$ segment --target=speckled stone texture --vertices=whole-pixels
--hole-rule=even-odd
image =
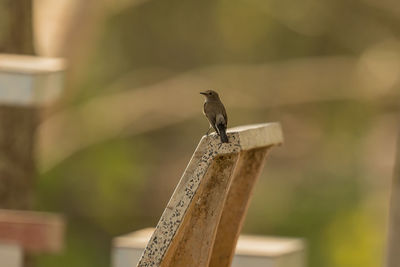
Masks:
[[[160,266],[164,256],[168,249],[181,224],[188,209],[197,191],[197,190],[213,161],[218,156],[225,154],[236,154],[243,150],[260,147],[265,147],[282,143],[282,136],[280,126],[278,123],[252,125],[228,130],[229,143],[221,143],[217,134],[212,134],[207,137],[203,136],[169,202],[147,246],[137,266],[141,267],[154,266]],[[244,144],[240,144],[243,140]]]

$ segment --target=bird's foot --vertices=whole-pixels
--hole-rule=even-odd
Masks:
[[[207,132],[206,133],[206,137],[208,138],[210,130],[211,130],[211,127],[209,127]]]

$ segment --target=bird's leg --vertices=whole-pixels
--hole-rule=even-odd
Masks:
[[[210,125],[207,132],[206,133],[207,138],[212,127],[211,125]]]

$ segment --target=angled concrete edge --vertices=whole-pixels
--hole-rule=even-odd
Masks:
[[[218,136],[214,134],[207,136],[203,136],[190,161],[165,210],[138,264],[139,267],[150,266],[159,266],[181,223],[203,178],[206,174],[210,166],[215,158],[221,155],[230,154],[237,154],[241,151],[277,145],[280,145],[283,141],[282,131],[279,123],[267,123],[263,124],[251,125],[229,129],[228,132],[229,143],[221,143]]]
[[[228,134],[238,134],[240,143],[241,150],[246,150],[268,146],[279,145],[283,143],[283,136],[281,126],[279,123],[264,123],[260,124],[255,124],[246,126],[242,126],[228,129]]]

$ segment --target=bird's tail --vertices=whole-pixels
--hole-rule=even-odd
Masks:
[[[221,124],[218,124],[217,126],[220,138],[222,143],[229,143],[228,138],[226,133],[226,129],[225,125]]]

